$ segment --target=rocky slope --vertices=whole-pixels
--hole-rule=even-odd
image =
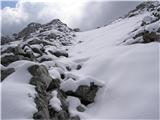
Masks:
[[[109,25],[98,29],[86,32],[79,32],[79,29],[72,29],[56,18],[47,24],[31,23],[21,31],[11,37],[1,37],[1,76],[2,98],[2,119],[39,119],[64,120],[97,119],[101,118],[105,119],[112,118],[134,118],[142,112],[145,113],[138,118],[143,118],[145,114],[149,118],[157,118],[157,113],[151,110],[156,108],[150,103],[157,103],[157,101],[152,102],[151,97],[155,98],[156,91],[148,91],[147,87],[155,88],[157,72],[154,68],[157,66],[157,44],[159,47],[160,35],[160,2],[143,2],[132,11],[125,16],[113,22]],[[132,104],[137,105],[134,108],[130,106]],[[142,94],[138,97],[136,93]],[[149,109],[150,117],[148,114],[148,107]],[[136,86],[142,86],[140,88]],[[133,98],[132,100],[128,98]]]
[[[69,109],[69,100],[66,98],[71,97],[74,101],[74,99],[78,100],[78,104],[74,108],[81,112],[85,111],[85,106],[93,102],[97,91],[101,85],[97,83],[91,78],[89,78],[87,85],[83,79],[80,83],[75,83],[74,89],[69,88],[67,81],[73,79],[75,80],[70,82],[74,82],[78,79],[77,76],[70,74],[70,71],[75,70],[79,70],[82,66],[78,64],[71,61],[69,63],[63,62],[59,62],[59,59],[64,58],[70,57],[67,51],[67,47],[71,46],[74,42],[75,36],[75,32],[77,29],[73,30],[59,20],[55,19],[49,23],[42,25],[38,23],[31,23],[19,33],[14,35],[14,39],[7,38],[11,40],[6,40],[4,41],[1,47],[1,68],[2,94],[3,97],[2,102],[2,118],[6,119],[9,118],[20,118],[22,119],[26,112],[25,110],[21,113],[11,112],[14,110],[18,112],[22,109],[25,109],[26,105],[23,105],[17,108],[14,104],[21,101],[20,99],[16,101],[9,100],[7,95],[11,94],[20,97],[20,94],[25,95],[27,91],[27,97],[32,98],[31,102],[35,104],[35,111],[30,110],[30,115],[26,118],[41,119],[66,120],[80,120],[79,116],[75,116],[70,114]],[[10,85],[10,90],[15,88],[17,79],[19,78],[23,80],[25,78],[18,73],[19,69],[25,69],[31,76],[27,81],[26,86],[27,84],[35,88],[34,89],[32,92],[25,90],[25,93],[18,93],[17,91],[12,92],[7,89]],[[17,86],[16,88],[18,91],[22,89]],[[6,38],[2,37],[2,41]],[[9,83],[13,81],[13,85]],[[33,95],[33,91],[36,93]],[[25,72],[22,74],[26,74]]]

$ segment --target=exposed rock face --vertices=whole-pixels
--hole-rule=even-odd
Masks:
[[[15,69],[13,68],[10,68],[6,69],[1,69],[1,82],[8,76],[14,72],[15,72]]]

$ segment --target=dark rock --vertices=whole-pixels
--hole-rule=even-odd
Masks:
[[[60,43],[64,46],[67,46],[71,44],[66,42],[62,42]]]
[[[63,79],[65,78],[65,74],[61,73],[63,74],[60,74],[62,80]]]
[[[98,90],[99,86],[95,85],[94,83],[90,83],[90,86],[83,85],[79,86],[75,92],[71,91],[64,92],[66,93],[66,95],[74,96],[79,98],[82,104],[87,105],[94,102],[94,98],[96,97],[96,93]]]
[[[52,80],[52,79],[49,75],[48,71],[46,67],[42,65],[34,65],[30,67],[29,66],[28,70],[33,76],[30,81],[30,84],[34,85],[37,92],[36,98],[34,100],[36,104],[38,111],[39,112],[36,112],[33,116],[34,119],[40,119],[42,120],[46,119],[50,119],[49,109],[48,108],[48,104],[50,97],[50,95],[46,92],[48,91],[46,91],[48,87]]]
[[[51,91],[55,89],[58,89],[60,86],[60,80],[58,79],[52,79],[52,80],[47,89],[47,91]]]
[[[16,55],[24,55],[25,53],[21,47],[17,46],[15,47],[8,47],[6,50],[2,51],[2,54],[7,53],[12,53]]]
[[[25,28],[20,32],[18,33],[17,37],[20,38],[27,37],[32,33],[37,31],[41,26],[41,24],[37,23],[33,23],[35,22],[31,23]]]
[[[17,55],[24,55],[25,54],[21,47],[17,46],[14,48],[14,54]]]
[[[80,29],[78,28],[74,28],[73,31],[76,32],[80,32]]]
[[[156,41],[160,42],[160,35],[156,35],[158,34],[155,32],[151,32],[151,33],[147,31],[144,31],[143,36],[144,43],[147,43]]]
[[[49,34],[46,38],[47,39],[56,39],[58,36],[54,33]]]
[[[141,32],[137,34],[133,37],[135,39],[139,37],[143,36],[143,32]]]
[[[78,116],[73,116],[75,117],[71,117],[71,120],[80,120],[80,117]]]
[[[8,47],[7,49],[1,52],[1,54],[8,53],[14,53],[14,47]]]
[[[30,59],[21,55],[7,55],[1,58],[1,64],[5,66],[7,66],[11,63],[19,60],[30,60]]]
[[[7,36],[1,36],[1,45],[3,45],[13,41],[13,39]]]
[[[36,59],[32,52],[31,51],[27,51],[24,55],[23,53],[23,56],[28,58],[32,61],[36,61]]]
[[[67,97],[65,93],[61,90],[58,89],[57,92],[58,92],[57,96],[61,102],[62,106],[61,106],[63,110],[67,111],[68,114],[68,107],[69,105],[67,101],[66,102],[66,97]]]
[[[68,53],[64,52],[58,51],[53,52],[49,50],[49,52],[57,57],[64,56],[64,57],[68,57]]]
[[[38,76],[45,75],[49,75],[47,68],[43,65],[34,65],[30,67],[29,66],[28,71],[34,76]]]
[[[69,71],[73,70],[70,68],[72,67],[67,66],[66,65],[66,69]]]
[[[79,70],[83,67],[81,65],[77,65],[77,68],[75,69]]]
[[[48,99],[43,96],[39,93],[34,100],[36,104],[38,110],[39,111],[33,114],[33,119],[38,120],[46,120],[44,119],[49,120],[50,118],[48,107]]]
[[[41,81],[44,85],[45,87],[46,85],[46,90],[52,81],[52,79],[49,74],[47,68],[43,65],[34,65],[30,67],[29,66],[28,70],[31,74],[31,75],[35,76],[33,77],[35,80],[36,81]],[[31,81],[33,81],[32,79]],[[35,77],[37,78],[34,78]]]
[[[40,49],[36,48],[32,48],[32,51],[41,55],[42,57],[43,53]]]
[[[40,62],[48,61],[52,61],[52,58],[42,58],[41,57]]]
[[[69,120],[69,115],[66,111],[62,110],[56,114],[55,117],[59,120]]]
[[[85,110],[85,108],[81,105],[79,105],[76,109],[80,112],[84,112]]]
[[[13,68],[10,68],[6,69],[1,69],[1,82],[8,76],[14,72],[15,72],[15,69]]]

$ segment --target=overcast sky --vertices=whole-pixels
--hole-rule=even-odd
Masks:
[[[123,1],[119,2],[115,1],[110,2],[98,0],[90,0],[87,2],[83,0],[79,1],[75,0],[37,0],[37,2],[33,2],[33,0],[20,0],[18,1],[3,1],[2,4],[0,12],[1,14],[2,34],[6,35],[8,34],[12,34],[18,32],[28,24],[32,22],[46,23],[52,20],[52,19],[59,18],[62,22],[67,23],[68,26],[72,28],[79,27],[82,31],[87,30],[95,28],[99,26],[102,26],[107,24],[119,17],[126,14],[129,11],[135,8],[140,2],[136,1]]]

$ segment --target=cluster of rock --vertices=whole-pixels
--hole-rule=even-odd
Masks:
[[[142,19],[141,25],[134,30],[128,35],[129,37],[123,41],[123,42],[127,44],[144,43],[156,42],[160,42],[160,2],[156,1],[157,2],[145,2],[139,5],[135,10],[130,13],[131,15],[131,13],[135,13],[139,14],[138,10],[139,11],[144,12],[144,11],[149,13]]]
[[[85,106],[89,104],[94,102],[94,99],[98,90],[100,86],[93,82],[90,83],[90,85],[79,85],[75,91],[65,91],[60,87],[62,83],[70,79],[79,80],[73,75],[69,75],[69,72],[73,70],[77,70],[81,69],[82,65],[75,63],[70,64],[58,62],[60,58],[68,58],[69,56],[66,48],[61,46],[69,45],[74,38],[74,32],[78,32],[79,29],[72,30],[65,24],[63,24],[60,20],[56,19],[49,23],[42,25],[38,23],[31,23],[24,29],[19,33],[15,35],[17,40],[18,41],[9,41],[2,45],[1,50],[1,82],[5,81],[5,79],[15,72],[15,68],[7,67],[12,63],[19,61],[31,61],[36,64],[28,67],[28,72],[33,76],[28,84],[35,86],[35,90],[37,93],[34,99],[35,104],[38,111],[33,114],[33,119],[37,120],[38,119],[45,120],[43,119],[60,120],[80,120],[80,117],[77,115],[71,115],[69,111],[69,103],[66,99],[70,96],[76,97],[81,102],[79,106],[77,106],[77,111],[82,112],[85,110]],[[52,101],[53,97],[56,97],[60,104],[60,109],[58,109],[49,102]],[[56,69],[56,73],[57,73],[59,77],[51,74],[51,69]],[[56,96],[51,93],[56,92],[57,94]]]
[[[160,10],[159,3],[160,5],[159,1],[146,1],[144,2],[143,2],[137,6],[134,10],[130,11],[129,13],[124,16],[124,18],[128,17],[132,17],[138,15],[147,11],[151,12],[157,10],[159,11]]]

